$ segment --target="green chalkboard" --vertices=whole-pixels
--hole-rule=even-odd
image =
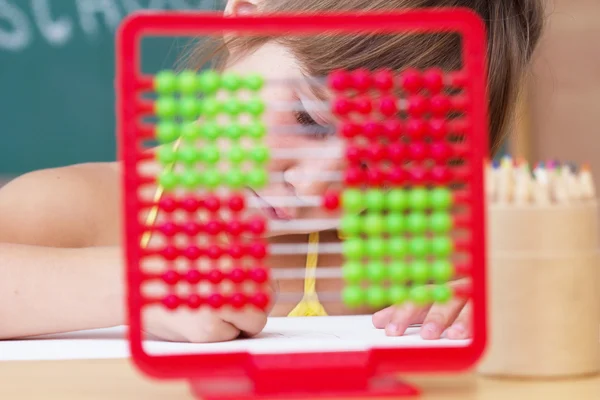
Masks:
[[[219,10],[223,0],[0,0],[0,175],[14,175],[38,169],[87,162],[114,160],[116,155],[114,88],[114,31],[126,15],[140,9],[178,10],[187,9]],[[172,67],[185,48],[179,41],[156,39],[152,44],[144,43],[144,70],[155,70],[162,67]]]

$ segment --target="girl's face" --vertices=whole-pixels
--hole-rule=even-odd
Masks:
[[[260,190],[249,190],[256,203],[262,204],[260,210],[268,219],[272,236],[294,233],[304,233],[336,227],[338,215],[327,210],[320,205],[324,195],[330,190],[340,190],[340,174],[343,164],[343,143],[335,134],[333,117],[329,110],[327,99],[328,95],[324,87],[320,86],[319,98],[313,93],[314,81],[309,82],[294,57],[278,44],[270,43],[231,65],[226,65],[226,71],[241,74],[256,73],[265,78],[265,86],[261,95],[266,105],[264,120],[268,132],[264,140],[271,153],[271,160],[268,166],[270,177],[268,185]]]

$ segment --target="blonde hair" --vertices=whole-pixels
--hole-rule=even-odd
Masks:
[[[509,128],[521,82],[535,47],[540,37],[543,24],[542,0],[264,0],[260,5],[260,12],[286,12],[295,11],[304,12],[396,9],[426,7],[467,7],[473,9],[485,20],[488,30],[488,82],[490,137],[491,150],[495,151]],[[391,68],[397,70],[408,66],[426,68],[435,66],[447,69],[460,68],[460,39],[455,35],[448,34],[428,35],[356,35],[324,35],[308,37],[237,37],[228,39],[226,47],[230,56],[242,57],[271,40],[283,45],[295,56],[308,75],[323,76],[336,69],[376,68]],[[206,48],[199,49],[190,58],[196,61],[194,67],[200,67],[202,54],[206,55]]]

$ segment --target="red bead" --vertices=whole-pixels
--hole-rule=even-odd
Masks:
[[[426,122],[420,119],[410,119],[407,124],[407,132],[409,136],[413,139],[417,140],[423,138],[427,131],[427,126]]]
[[[379,186],[383,184],[385,180],[385,177],[384,172],[377,168],[370,168],[367,172],[367,180],[370,186],[374,187]]]
[[[417,184],[423,184],[427,182],[428,176],[427,170],[424,168],[419,166],[415,166],[410,168],[408,172],[411,182]]]
[[[378,90],[383,91],[387,91],[391,90],[394,86],[394,75],[392,71],[388,69],[383,69],[376,72],[373,76],[373,81],[374,85]]]
[[[408,111],[409,115],[420,117],[428,111],[429,105],[427,99],[422,96],[416,95],[409,98]]]
[[[366,181],[366,175],[362,168],[358,167],[351,167],[346,170],[345,177],[345,181],[346,185],[351,186],[356,186],[361,184]]]
[[[233,236],[238,236],[244,231],[244,227],[242,223],[240,221],[236,220],[232,220],[226,224],[226,232]]]
[[[437,93],[441,91],[444,87],[444,73],[441,69],[437,68],[432,68],[424,73],[423,77],[424,85],[431,93]]]
[[[455,87],[457,88],[461,88],[467,85],[469,79],[469,75],[466,72],[462,71],[457,71],[450,74],[450,84]]]
[[[349,162],[353,164],[357,164],[361,162],[362,161],[364,157],[363,153],[363,149],[357,146],[355,146],[349,145],[346,149],[346,158]]]
[[[171,237],[178,233],[178,229],[177,225],[171,222],[167,222],[159,226],[159,231],[163,234],[168,237]]]
[[[246,271],[242,268],[233,268],[229,274],[229,278],[232,282],[237,283],[241,283],[245,281],[247,276]]]
[[[257,259],[263,259],[265,258],[267,254],[267,250],[265,244],[261,243],[254,243],[250,245],[249,250],[249,255],[254,258]]]
[[[336,192],[332,192],[324,195],[323,202],[323,207],[327,210],[332,211],[337,210],[340,204],[339,194]]]
[[[206,251],[206,255],[211,259],[216,260],[220,258],[223,254],[223,252],[221,248],[217,245],[212,245],[208,247]]]
[[[162,302],[164,306],[171,310],[174,310],[178,308],[180,304],[180,302],[179,298],[175,295],[168,295],[163,298]]]
[[[202,304],[202,299],[199,295],[195,294],[193,294],[188,297],[187,302],[188,306],[192,309],[198,309]]]
[[[245,295],[241,293],[237,293],[233,295],[232,295],[230,300],[230,304],[235,308],[240,309],[244,307],[247,303],[247,300]]]
[[[172,261],[178,258],[179,254],[179,253],[178,249],[174,246],[167,246],[161,251],[161,255],[167,260]]]
[[[445,164],[448,160],[452,154],[450,146],[443,142],[438,141],[430,145],[430,152],[431,158],[435,161],[440,164]]]
[[[165,272],[162,276],[162,280],[166,283],[170,285],[174,285],[178,283],[180,279],[180,274],[173,270],[170,270]]]
[[[430,99],[431,110],[434,116],[446,117],[451,108],[451,104],[449,98],[444,95],[436,95]]]
[[[238,212],[242,211],[245,207],[245,200],[243,196],[238,195],[234,195],[229,199],[228,204],[229,209],[234,212]]]
[[[193,197],[187,197],[182,201],[181,206],[185,211],[191,212],[195,212],[199,209],[200,205],[200,201],[197,198]]]
[[[182,227],[182,231],[187,235],[192,236],[196,236],[202,229],[201,227],[198,223],[191,221],[185,223]]]
[[[370,161],[374,162],[378,162],[382,160],[386,157],[386,148],[382,145],[378,143],[371,143],[367,148],[367,156],[369,160]]]
[[[203,202],[206,209],[211,212],[216,212],[220,209],[221,205],[221,202],[219,198],[215,196],[209,196],[205,198]]]
[[[361,127],[358,125],[353,123],[347,122],[346,122],[342,125],[341,129],[341,133],[344,138],[350,139],[355,137],[361,133]]]
[[[264,310],[268,305],[270,301],[269,296],[263,293],[257,293],[253,295],[251,299],[251,303],[258,308],[262,310]]]
[[[252,269],[249,273],[250,279],[255,282],[258,283],[264,283],[268,281],[269,277],[269,275],[265,267],[257,267]]]
[[[369,121],[363,125],[363,132],[364,136],[372,140],[377,139],[381,137],[383,133],[383,128],[382,124],[379,123],[374,121]]]
[[[232,244],[229,248],[229,255],[234,259],[240,259],[244,257],[245,255],[245,251],[244,247],[240,244]]]
[[[174,199],[170,197],[164,197],[159,201],[158,205],[160,209],[166,212],[172,212],[176,210],[178,206],[177,201]]]
[[[408,92],[413,93],[417,92],[421,90],[423,86],[423,82],[421,74],[418,70],[412,69],[407,69],[401,74],[400,81],[401,85],[404,90]]]
[[[402,143],[393,143],[388,146],[387,151],[389,160],[396,164],[401,164],[406,161],[407,150],[407,146]]]
[[[421,142],[414,142],[409,144],[408,148],[408,152],[411,160],[420,161],[424,160],[427,156],[427,146],[425,143]]]
[[[209,295],[207,299],[207,303],[210,307],[214,309],[218,309],[222,307],[225,303],[225,299],[222,295],[218,293],[214,293],[214,294]]]
[[[214,236],[218,235],[222,232],[223,228],[223,224],[219,221],[214,219],[207,222],[204,227],[204,231],[208,234],[212,236]]]
[[[195,260],[199,258],[202,254],[202,251],[196,246],[191,245],[186,248],[183,252],[183,256],[187,259],[191,260]]]
[[[461,96],[456,96],[452,98],[451,103],[451,108],[452,108],[458,111],[464,111],[468,108],[469,104],[469,99],[468,97],[464,95],[459,95]]]
[[[343,91],[349,88],[351,82],[350,75],[348,72],[341,70],[336,70],[331,73],[329,77],[329,86],[333,89],[337,91]]]
[[[448,129],[447,122],[442,119],[431,119],[429,122],[429,133],[432,138],[437,140],[444,139],[448,133]]]
[[[439,166],[434,166],[431,171],[431,178],[434,183],[440,184],[444,185],[449,183],[451,179],[451,174],[449,168],[445,166],[443,166],[437,165]]]
[[[345,116],[349,114],[349,113],[353,111],[353,102],[345,98],[342,97],[335,100],[334,99],[333,108],[333,113],[336,115],[341,116]]]
[[[217,284],[221,282],[224,278],[223,274],[220,270],[216,269],[213,269],[208,272],[207,276],[207,280],[213,284]]]
[[[354,109],[359,113],[365,115],[372,113],[373,109],[373,105],[371,99],[367,97],[363,97],[355,100],[354,105]]]
[[[358,91],[363,92],[369,90],[373,84],[370,70],[360,68],[352,72],[351,76],[352,80],[352,87]]]
[[[395,186],[401,185],[406,182],[408,178],[408,174],[405,169],[399,166],[392,168],[388,174],[388,179],[391,184]]]
[[[379,110],[381,114],[387,117],[391,117],[395,115],[398,111],[397,100],[394,96],[383,96],[379,101]]]
[[[197,284],[202,279],[202,275],[198,270],[192,269],[193,270],[188,270],[185,276],[185,280],[191,284]]]
[[[252,233],[256,235],[260,235],[264,233],[266,230],[266,224],[263,218],[257,217],[251,220],[248,224],[248,230]]]
[[[389,139],[393,141],[399,139],[403,131],[402,127],[402,123],[398,120],[388,120],[383,123],[383,134]]]

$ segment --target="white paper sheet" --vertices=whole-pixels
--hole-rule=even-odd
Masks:
[[[410,328],[403,337],[387,337],[384,331],[375,329],[372,324],[370,316],[336,316],[330,317],[285,318],[270,318],[264,332],[254,338],[221,343],[205,344],[174,343],[148,339],[144,343],[144,348],[149,354],[156,355],[215,353],[246,351],[257,354],[289,352],[316,352],[365,350],[370,348],[411,347],[446,347],[469,346],[470,340],[453,341],[445,339],[433,341],[426,341],[420,338],[418,328]],[[45,336],[26,340],[0,341],[0,361],[23,360],[111,359],[130,357],[125,327],[77,332],[66,334]]]

